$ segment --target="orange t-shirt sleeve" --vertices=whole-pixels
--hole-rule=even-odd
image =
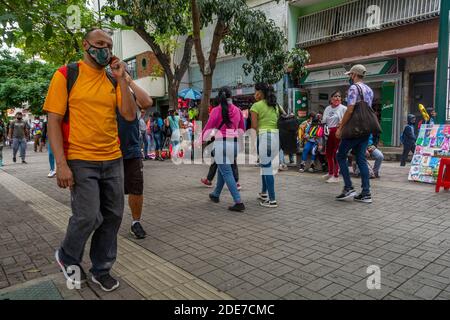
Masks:
[[[64,116],[67,108],[67,97],[68,99],[67,90],[67,84],[66,79],[60,71],[56,71],[50,83],[48,91],[43,110],[47,112],[54,113]]]

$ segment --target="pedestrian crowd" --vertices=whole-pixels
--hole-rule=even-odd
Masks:
[[[109,273],[117,257],[117,234],[122,221],[126,194],[132,217],[130,233],[138,239],[145,239],[146,233],[141,223],[144,189],[143,161],[152,159],[160,161],[171,158],[183,157],[182,143],[184,138],[192,146],[208,146],[212,160],[207,177],[200,180],[205,186],[213,187],[213,179],[217,176],[214,188],[208,197],[213,203],[220,203],[223,189],[226,184],[234,202],[228,210],[242,213],[246,208],[240,192],[242,187],[239,180],[238,155],[243,146],[238,142],[248,128],[256,132],[257,165],[260,171],[260,192],[256,195],[261,206],[274,209],[279,205],[276,195],[276,173],[287,169],[285,154],[292,164],[297,153],[299,173],[323,171],[326,183],[339,183],[342,175],[344,184],[343,190],[335,199],[339,201],[353,199],[358,202],[371,203],[370,178],[379,178],[383,155],[378,148],[380,128],[372,107],[373,91],[364,81],[366,70],[363,65],[354,65],[347,74],[350,82],[347,98],[347,106],[343,106],[343,94],[338,90],[331,95],[330,105],[321,113],[311,113],[306,120],[287,113],[278,102],[273,86],[262,82],[255,85],[255,103],[243,112],[233,101],[231,90],[226,87],[219,89],[216,106],[210,109],[209,118],[198,139],[194,135],[198,112],[193,108],[182,111],[171,110],[165,119],[159,112],[149,112],[153,102],[149,94],[135,83],[127,70],[126,64],[112,54],[113,43],[110,34],[100,29],[93,29],[86,33],[83,40],[84,58],[78,62],[66,65],[58,69],[53,76],[44,105],[49,120],[43,122],[36,118],[30,126],[24,121],[21,112],[7,127],[0,122],[0,167],[2,163],[2,145],[7,138],[12,142],[14,162],[18,151],[24,164],[27,140],[34,139],[34,152],[42,152],[45,145],[48,149],[50,169],[49,177],[56,176],[58,187],[70,189],[72,214],[64,239],[55,254],[55,258],[65,277],[77,285],[87,281],[87,275],[81,266],[85,245],[90,237],[91,280],[106,291],[116,290],[120,282]],[[362,188],[358,194],[354,188],[348,169],[355,163],[354,174],[361,176]],[[406,127],[403,135],[405,150],[411,151],[415,133]],[[71,277],[70,269],[76,265],[80,271],[77,278]],[[371,157],[376,161],[373,168],[368,161]],[[409,126],[415,121],[408,118]]]

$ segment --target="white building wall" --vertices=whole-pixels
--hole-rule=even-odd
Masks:
[[[164,97],[166,93],[165,80],[164,78],[160,77],[146,77],[139,79],[135,80],[135,83],[146,91],[150,96],[155,97]]]
[[[125,30],[121,32],[122,36],[122,43],[121,48],[122,46],[123,61],[134,57],[139,54],[144,53],[142,52],[152,51],[150,47],[136,32],[129,30]]]

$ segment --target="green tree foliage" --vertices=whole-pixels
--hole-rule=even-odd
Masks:
[[[0,0],[0,45],[15,46],[24,50],[25,54],[29,57],[38,55],[45,60],[59,65],[78,60],[81,56],[81,41],[84,30],[96,25],[95,17],[93,13],[87,6],[87,0]],[[75,12],[70,10],[70,5],[74,5],[79,8],[80,16],[80,28],[71,28],[70,22],[76,18]]]
[[[7,51],[0,51],[0,111],[4,113],[7,109],[14,108],[20,108],[24,103],[28,103],[30,112],[36,115],[41,115],[43,106],[50,81],[55,69],[54,66],[38,61],[28,61],[24,55],[19,55],[15,56]]]
[[[181,81],[189,66],[191,59],[193,43],[193,37],[189,35],[191,30],[190,9],[189,2],[185,0],[166,0],[162,1],[158,0],[110,0],[109,16],[111,20],[119,13],[122,17],[126,26],[132,28],[151,48],[161,65],[168,80],[169,98],[169,102],[170,108],[175,108],[177,103],[177,94]],[[182,56],[179,62],[174,60],[174,54],[180,44],[176,39],[183,36],[184,47]],[[105,8],[106,12],[109,10]]]
[[[230,0],[226,1],[216,0],[191,0],[194,41],[198,63],[203,77],[203,96],[200,115],[202,120],[206,120],[212,85],[212,78],[216,65],[219,50],[222,43],[226,54],[245,56],[248,62],[243,65],[245,75],[252,74],[255,82],[265,82],[273,84],[281,80],[287,69],[291,67],[291,75],[295,78],[300,77],[305,71],[304,65],[309,61],[309,55],[305,50],[296,49],[291,52],[287,51],[287,41],[283,32],[273,21],[268,19],[262,11],[249,8],[245,0]],[[208,58],[204,55],[200,30],[212,24],[215,27]]]

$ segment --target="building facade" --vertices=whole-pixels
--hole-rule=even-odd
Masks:
[[[400,142],[400,134],[405,124],[408,112],[415,114],[420,118],[418,103],[430,107],[434,106],[435,81],[438,41],[440,0],[404,0],[400,1],[382,0],[333,0],[329,1],[299,0],[289,2],[289,42],[292,46],[295,38],[296,46],[307,49],[312,57],[308,66],[309,74],[303,78],[297,90],[298,95],[308,101],[308,110],[319,111],[326,107],[331,93],[336,90],[341,90],[345,97],[348,86],[348,79],[344,74],[353,64],[362,63],[367,67],[368,73],[365,80],[375,92],[374,108],[378,115],[383,129],[381,143],[385,146],[398,146]]]

